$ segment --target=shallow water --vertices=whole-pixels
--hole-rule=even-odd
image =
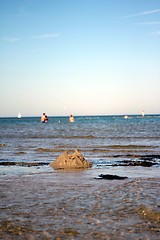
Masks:
[[[97,180],[93,178],[102,170],[91,169],[83,171],[62,171],[44,174],[14,175],[9,177],[5,176],[1,176],[1,228],[0,235],[1,239],[147,239],[158,240],[160,229],[160,212],[159,197],[160,199],[159,189],[160,185],[159,178],[133,178],[131,177],[126,180],[115,181]]]
[[[96,163],[100,161],[106,162],[109,160],[117,158],[116,161],[127,159],[139,158],[140,156],[153,155],[160,155],[160,115],[148,115],[143,118],[140,116],[133,116],[128,119],[124,119],[123,116],[104,116],[82,117],[75,117],[75,123],[68,123],[68,117],[50,117],[48,124],[41,124],[39,118],[23,118],[19,119],[15,118],[0,118],[0,162],[44,162],[48,163],[52,161],[66,150],[71,151],[78,149],[84,156],[88,160]],[[159,161],[159,157],[153,160]]]
[[[0,199],[0,239],[53,239],[57,240],[64,239],[90,239],[104,239],[111,240],[126,239],[157,240],[160,232],[160,190],[160,115],[155,116],[133,116],[127,120],[120,116],[75,117],[75,124],[68,123],[68,117],[50,117],[48,124],[40,124],[39,118],[24,118],[20,119],[12,118],[0,119]],[[93,162],[93,168],[81,171],[55,171],[48,164],[65,151],[71,151],[77,148],[89,162]],[[101,180],[95,179],[101,174],[112,174],[129,177],[124,180]]]

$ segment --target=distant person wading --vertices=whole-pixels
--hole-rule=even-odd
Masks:
[[[44,112],[43,115],[41,117],[41,123],[47,123],[48,122],[48,118],[46,114]]]
[[[69,120],[70,122],[74,122],[74,119],[73,115],[70,115]]]

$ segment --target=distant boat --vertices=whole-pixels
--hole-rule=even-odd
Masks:
[[[18,119],[20,119],[21,118],[21,114],[19,113],[18,115]]]
[[[123,117],[126,119],[130,118],[126,115]]]
[[[144,117],[144,111],[142,111],[142,117]]]

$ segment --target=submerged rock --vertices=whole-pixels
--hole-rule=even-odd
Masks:
[[[122,180],[127,178],[125,175],[124,177],[122,176],[107,174],[101,174],[101,176],[100,174],[98,178],[94,178],[97,179],[102,179],[113,180],[117,179],[115,180]]]
[[[55,169],[73,169],[88,168],[92,167],[92,163],[87,161],[82,155],[81,153],[76,150],[75,150],[73,154],[70,154],[66,151],[61,155],[53,162],[50,163],[50,166]]]

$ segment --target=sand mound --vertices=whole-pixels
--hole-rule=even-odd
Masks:
[[[54,161],[50,163],[50,166],[55,169],[72,169],[87,168],[92,167],[92,163],[87,161],[76,149],[73,154],[70,154],[66,151],[61,155]]]

